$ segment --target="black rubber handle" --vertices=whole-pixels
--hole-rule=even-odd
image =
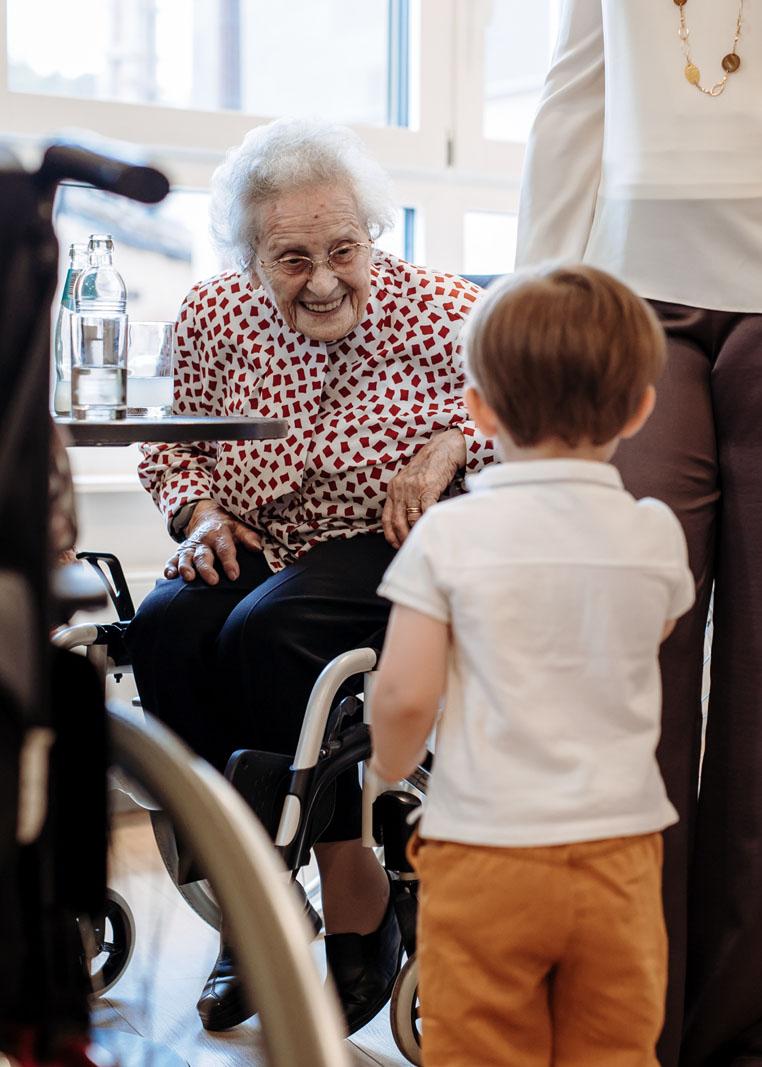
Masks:
[[[45,152],[42,163],[34,178],[42,188],[52,188],[63,180],[72,180],[85,182],[99,189],[117,194],[144,203],[157,203],[164,199],[169,191],[169,180],[159,171],[151,167],[119,160],[77,145],[61,143],[49,145]]]
[[[121,564],[117,557],[110,553],[87,551],[77,552],[77,559],[87,562],[91,567],[105,588],[112,603],[116,610],[120,621],[128,622],[135,616],[135,609]]]

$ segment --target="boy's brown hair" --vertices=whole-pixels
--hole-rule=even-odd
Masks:
[[[652,309],[629,288],[605,272],[587,266],[547,267],[532,273],[514,275],[494,283],[469,316],[466,334],[466,359],[471,379],[516,444],[526,448],[555,437],[574,447],[585,439],[598,446],[614,439],[635,411],[647,387],[658,380],[666,360],[665,335]]]

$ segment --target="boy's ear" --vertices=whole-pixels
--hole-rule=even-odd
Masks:
[[[474,386],[468,385],[465,390],[464,397],[466,407],[470,417],[480,431],[488,438],[494,438],[497,434],[499,427],[497,416],[494,411]]]
[[[641,398],[636,410],[630,418],[626,422],[619,435],[622,438],[631,438],[640,430],[651,414],[654,408],[656,399],[656,391],[654,385],[648,385]]]

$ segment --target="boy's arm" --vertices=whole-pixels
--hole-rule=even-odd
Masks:
[[[662,643],[671,635],[679,618],[689,611],[695,601],[695,583],[690,566],[686,539],[682,526],[674,513],[663,504],[660,505],[668,517],[671,528],[674,550],[677,561],[676,573],[668,610],[668,617],[663,630],[661,639]]]
[[[446,685],[449,628],[447,624],[421,612],[398,604],[392,611],[373,695],[371,724],[373,747],[371,769],[384,781],[397,781],[413,770],[423,753],[426,740],[432,730]]]

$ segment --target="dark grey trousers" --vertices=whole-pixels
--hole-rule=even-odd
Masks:
[[[637,497],[650,495],[668,502],[683,523],[697,587],[697,604],[679,624],[662,651],[664,706],[659,760],[670,797],[680,813],[680,823],[665,833],[664,902],[670,942],[670,978],[666,1022],[659,1049],[662,1067],[707,1067],[711,1065],[762,1065],[762,317],[654,303],[669,337],[669,359],[652,418],[634,439],[622,443],[615,459],[628,489]],[[714,582],[714,632],[707,734],[699,794],[702,668],[705,622]]]
[[[369,645],[380,650],[391,605],[376,595],[376,589],[395,552],[381,534],[324,542],[275,575],[261,554],[239,549],[240,576],[234,583],[221,574],[219,585],[209,586],[199,579],[187,584],[180,578],[160,583],[144,600],[126,634],[142,706],[169,725],[199,753],[222,770],[232,752],[241,747],[293,755],[311,688],[325,664],[341,652]],[[349,840],[360,835],[361,803],[357,772],[348,772],[338,778],[336,811],[323,840]]]

